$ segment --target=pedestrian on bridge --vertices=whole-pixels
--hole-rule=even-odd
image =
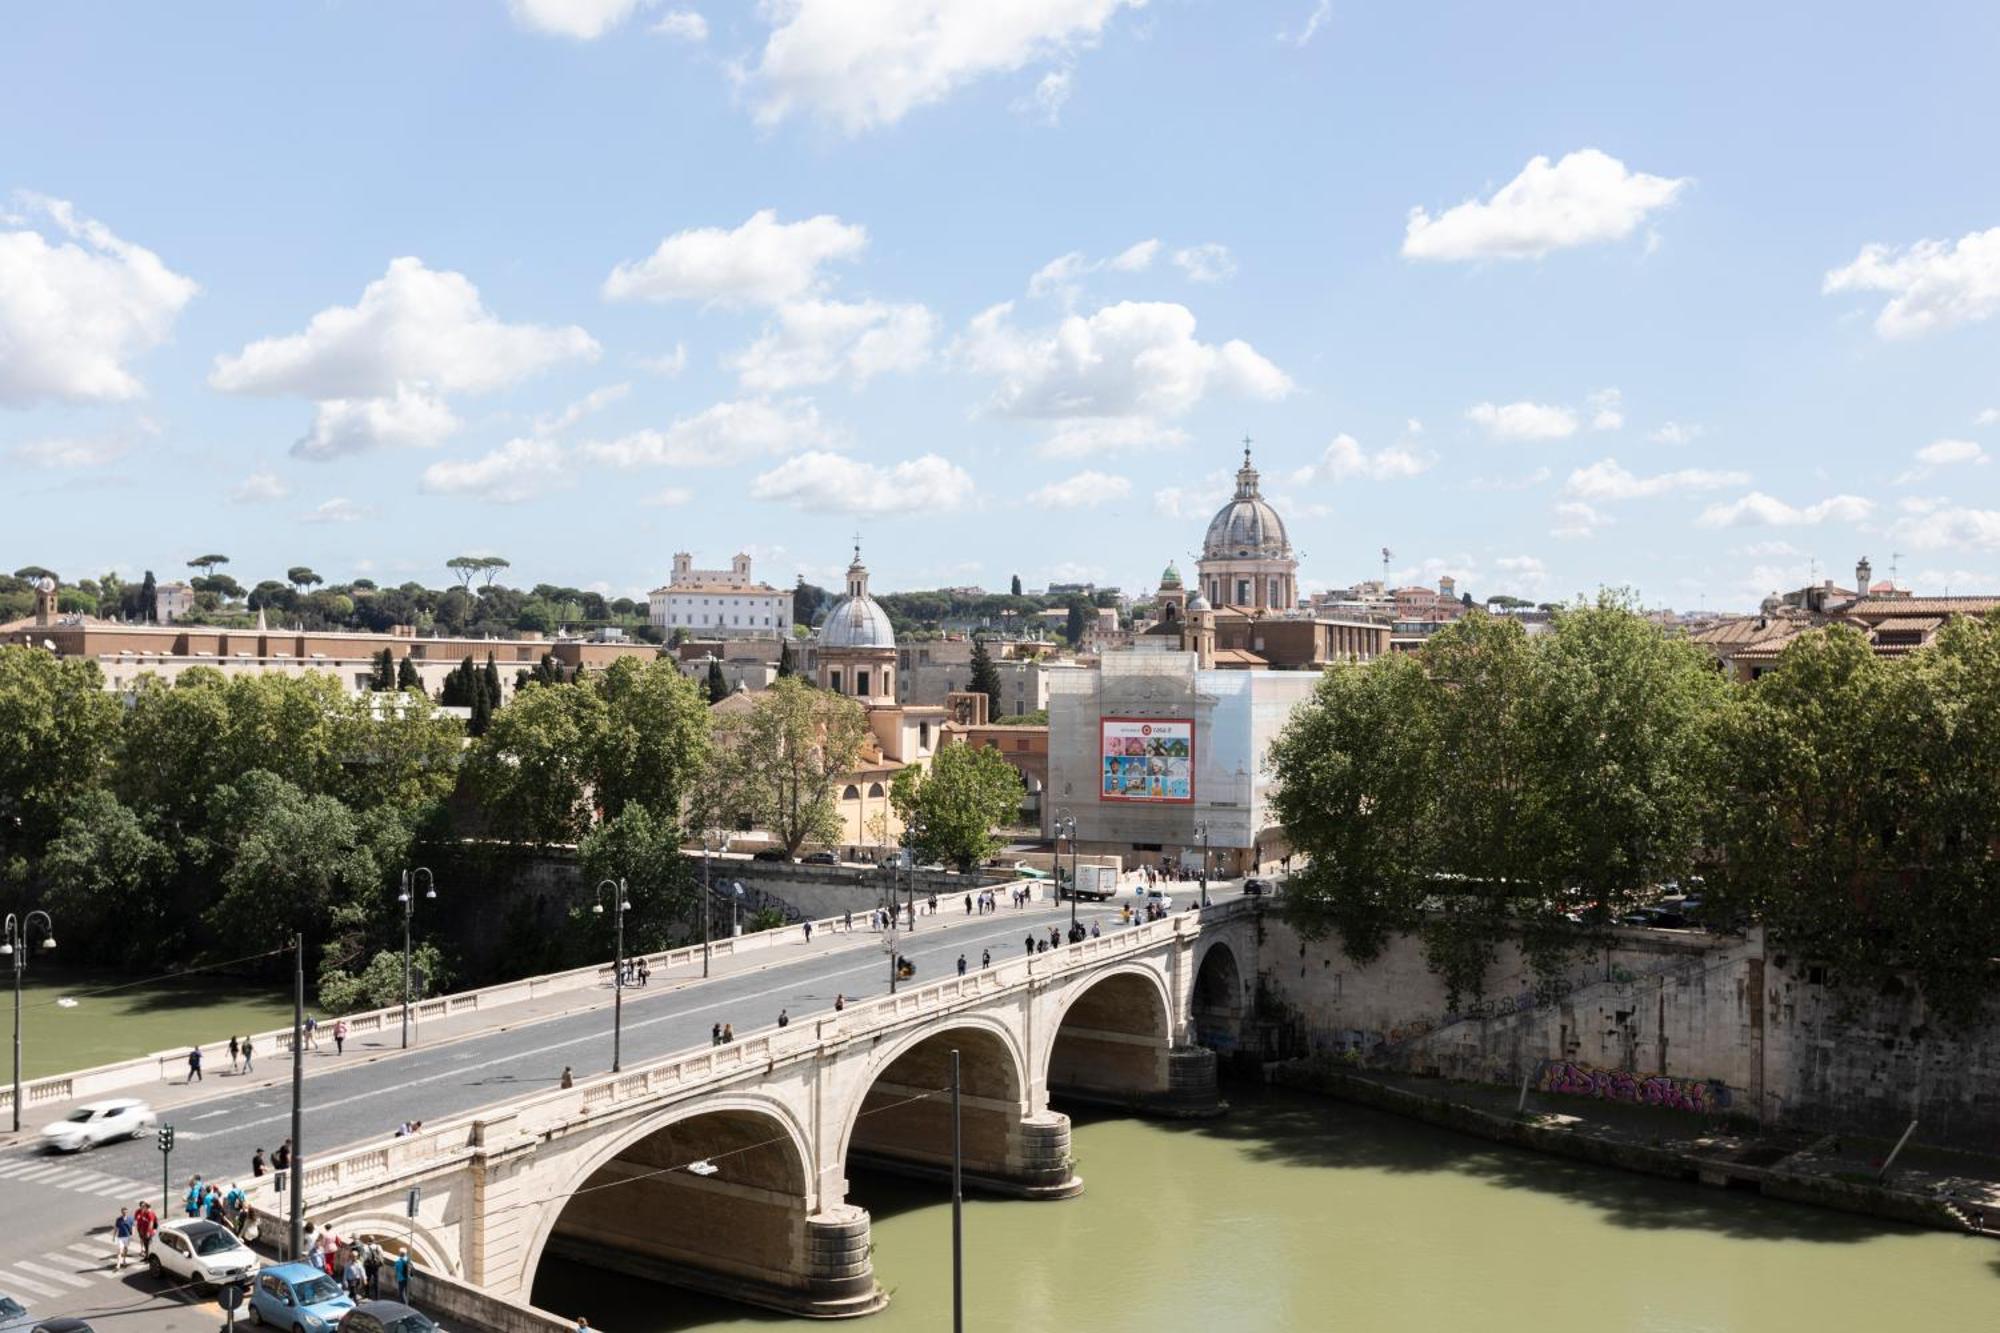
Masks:
[[[810,945],[813,931],[813,925],[810,920],[802,921],[802,928],[805,943]]]
[[[251,1038],[246,1035],[242,1041],[243,1073],[247,1075],[252,1072],[253,1048]],[[310,1027],[306,1030],[310,1032]]]
[[[1026,952],[1032,956],[1036,950],[1036,941],[1033,935],[1030,935],[1025,938],[1025,944]]]
[[[344,1054],[344,1044],[349,1032],[347,1021],[343,1018],[336,1021],[333,1031],[337,1055]]]
[[[276,1192],[281,1196],[285,1193],[289,1167],[291,1162],[291,1139],[282,1141],[280,1148],[272,1154],[271,1163],[274,1175],[274,1184]]]
[[[836,1012],[843,1011],[845,1006],[844,993],[837,993],[834,1005]]]
[[[233,1034],[229,1041],[228,1049],[231,1073],[235,1073],[239,1055],[239,1039]]]
[[[197,1045],[190,1050],[187,1059],[189,1073],[187,1081],[189,1083],[202,1080],[202,1055],[201,1048]]]
[[[787,1009],[781,1008],[777,1021],[777,1026],[783,1028],[789,1025],[789,1019]]]
[[[573,1088],[574,1082],[572,1067],[565,1064],[562,1070],[559,1083],[560,1088],[565,1090]]]
[[[966,915],[973,915],[973,908],[972,895],[968,892],[964,897],[964,906]]]
[[[965,975],[968,966],[966,957],[962,952],[957,959],[957,973],[961,976]]]
[[[304,1016],[303,1028],[307,1050],[317,1050],[316,1032],[318,1024],[315,1016],[308,1014]],[[249,1039],[245,1037],[246,1069],[247,1073],[248,1045]]]
[[[843,919],[843,927],[844,933],[851,933],[852,927],[852,912],[849,908],[844,914]]]
[[[990,949],[983,949],[981,964],[982,969],[990,967],[991,961]]]
[[[399,1248],[393,1267],[393,1274],[397,1289],[397,1297],[399,1301],[407,1302],[409,1277],[411,1264],[407,1248]]]

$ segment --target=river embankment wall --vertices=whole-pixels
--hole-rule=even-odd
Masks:
[[[1994,1152],[2000,1144],[2000,1020],[1956,1032],[1937,1022],[1914,987],[1900,982],[1858,992],[1823,966],[1769,947],[1761,929],[1742,936],[1621,928],[1554,977],[1537,976],[1514,943],[1503,943],[1479,996],[1449,1003],[1445,983],[1425,962],[1420,938],[1402,935],[1365,965],[1347,955],[1336,936],[1307,941],[1272,912],[1266,919],[1259,971],[1265,994],[1289,1015],[1310,1051],[1369,1067],[1555,1092],[1742,1116],[1760,1123],[1893,1138],[1917,1120],[1916,1141]]]

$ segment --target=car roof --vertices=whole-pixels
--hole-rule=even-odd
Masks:
[[[164,1223],[161,1229],[179,1232],[191,1238],[198,1238],[214,1233],[227,1234],[232,1240],[236,1240],[234,1233],[218,1223],[204,1219],[180,1219]]]
[[[361,1313],[381,1318],[399,1318],[407,1314],[416,1314],[421,1313],[413,1307],[398,1301],[383,1299],[358,1302],[354,1309]]]
[[[121,1109],[132,1107],[139,1107],[146,1104],[140,1099],[134,1098],[111,1098],[80,1104],[77,1109],[94,1111],[98,1110]]]
[[[309,1278],[327,1278],[325,1270],[315,1265],[298,1261],[274,1265],[266,1265],[260,1271],[262,1276],[274,1276],[293,1283]]]
[[[91,1326],[83,1320],[71,1317],[56,1317],[41,1322],[33,1326],[38,1330],[45,1330],[49,1333],[94,1333]]]

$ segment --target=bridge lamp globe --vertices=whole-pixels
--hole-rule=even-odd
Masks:
[[[712,1176],[718,1173],[719,1168],[709,1161],[705,1159],[690,1163],[686,1169],[691,1173],[703,1177]]]

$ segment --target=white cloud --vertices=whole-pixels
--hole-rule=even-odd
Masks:
[[[1326,447],[1318,461],[1292,472],[1288,480],[1295,487],[1355,479],[1378,481],[1405,479],[1417,476],[1428,470],[1435,460],[1402,444],[1390,445],[1371,454],[1351,436],[1343,433],[1335,437]]]
[[[1193,281],[1203,283],[1219,283],[1235,275],[1237,267],[1232,255],[1226,246],[1216,243],[1209,243],[1176,250],[1172,261]]]
[[[1522,401],[1508,404],[1479,403],[1466,412],[1466,418],[1482,428],[1494,439],[1516,441],[1539,441],[1566,438],[1578,430],[1579,422],[1575,411],[1565,407]]]
[[[9,457],[26,466],[52,470],[71,470],[105,466],[127,455],[133,447],[131,440],[106,437],[84,438],[54,437],[15,444],[7,450]]]
[[[1983,426],[2000,424],[2000,408],[1987,408],[1978,413],[1975,419],[1975,424]]]
[[[259,471],[250,474],[229,491],[230,502],[241,504],[255,504],[276,502],[290,496],[290,488],[275,472]]]
[[[1628,171],[1622,162],[1594,148],[1569,153],[1552,165],[1546,156],[1534,156],[1520,174],[1483,203],[1475,198],[1432,216],[1420,207],[1411,209],[1401,253],[1407,258],[1433,260],[1536,259],[1556,250],[1625,239],[1653,212],[1670,204],[1689,182]]]
[[[1037,456],[1048,459],[1087,459],[1109,454],[1184,447],[1190,437],[1181,429],[1165,426],[1143,417],[1078,420],[1064,423],[1034,448]]]
[[[1873,501],[1852,495],[1838,495],[1804,507],[1796,507],[1761,492],[1752,492],[1736,500],[1711,505],[1695,520],[1703,527],[1775,526],[1814,526],[1826,521],[1858,522],[1867,518],[1874,509]]]
[[[407,386],[399,386],[392,397],[326,399],[316,404],[314,422],[308,434],[293,443],[291,454],[302,459],[323,460],[364,452],[377,447],[430,447],[459,430],[461,422],[442,400]]]
[[[1550,530],[1550,535],[1559,539],[1583,539],[1591,537],[1599,529],[1611,524],[1612,520],[1589,504],[1581,501],[1562,501],[1554,507],[1554,525]]]
[[[1030,297],[1040,298],[1058,294],[1067,303],[1073,303],[1080,294],[1080,284],[1083,277],[1101,270],[1120,272],[1140,272],[1151,266],[1163,245],[1157,238],[1137,242],[1115,255],[1102,260],[1091,261],[1079,250],[1070,251],[1050,261],[1030,277],[1027,290]]]
[[[670,10],[663,14],[652,26],[650,31],[655,34],[692,43],[704,43],[710,33],[707,21],[699,12],[691,10]]]
[[[141,395],[144,388],[125,362],[166,340],[180,311],[199,290],[194,281],[171,271],[153,252],[119,238],[101,223],[79,216],[66,201],[23,195],[24,207],[47,219],[49,234],[30,228],[26,217],[0,213],[0,238],[0,405],[24,406],[43,401],[98,402],[130,400]]]
[[[677,343],[671,352],[657,356],[640,358],[638,362],[639,366],[650,373],[669,379],[678,378],[686,369],[688,358],[685,344]]]
[[[1288,34],[1282,31],[1277,35],[1280,41],[1301,48],[1307,45],[1330,20],[1332,9],[1332,0],[1317,0],[1298,33]]]
[[[520,503],[572,484],[574,473],[565,450],[553,441],[519,437],[473,460],[440,460],[425,468],[420,485],[424,493],[469,496],[495,503]]]
[[[837,433],[822,421],[815,407],[804,401],[749,400],[719,402],[695,415],[678,420],[663,430],[645,429],[608,441],[584,443],[577,452],[588,461],[617,468],[726,466],[756,457],[782,454],[810,448],[824,448],[838,443]]]
[[[621,23],[638,7],[639,0],[509,0],[509,7],[517,22],[534,31],[581,40],[594,40]]]
[[[2000,309],[2000,227],[1967,234],[1953,243],[1925,239],[1901,251],[1878,244],[1864,245],[1854,262],[1826,273],[1822,289],[1827,294],[1846,292],[1884,292],[1893,294],[1874,320],[1876,332],[1884,338],[1904,338],[1986,319]]]
[[[477,288],[459,272],[429,270],[419,258],[393,259],[385,276],[370,283],[354,307],[331,306],[312,317],[304,332],[252,342],[235,356],[219,356],[208,382],[221,391],[254,394],[292,394],[314,399],[377,398],[398,394],[406,384],[437,392],[482,392],[502,388],[562,361],[596,359],[600,347],[583,328],[504,323],[483,306]]]
[[[1029,94],[1016,102],[1013,109],[1048,127],[1059,126],[1061,112],[1073,91],[1073,70],[1067,67],[1046,71]]]
[[[1587,396],[1586,403],[1591,414],[1590,427],[1593,431],[1607,431],[1621,429],[1625,420],[1622,409],[1622,392],[1614,387],[1596,391]]]
[[[1960,506],[1946,505],[1898,521],[1890,528],[1894,539],[1904,546],[1918,550],[1965,549],[1984,551],[2000,551],[2000,509],[1979,509]]]
[[[1218,471],[1207,474],[1198,482],[1190,485],[1163,488],[1154,492],[1153,503],[1155,512],[1165,518],[1183,521],[1193,520],[1208,521],[1233,492],[1234,480],[1229,474]]]
[[[616,265],[601,289],[606,299],[659,301],[688,300],[725,306],[776,305],[812,294],[821,287],[820,267],[828,262],[854,259],[867,247],[867,228],[825,213],[792,223],[780,223],[774,210],[764,209],[733,230],[711,227],[691,228],[666,237],[648,258]]]
[[[640,503],[648,507],[664,508],[681,507],[693,500],[693,492],[686,488],[669,486],[661,489],[645,497]]]
[[[937,329],[936,318],[924,305],[810,300],[785,303],[777,309],[772,323],[755,342],[727,362],[746,388],[757,391],[777,391],[829,382],[844,375],[858,385],[877,374],[916,370],[928,360]]]
[[[775,26],[755,66],[741,74],[753,95],[757,120],[770,126],[798,112],[820,116],[852,134],[896,123],[912,109],[939,101],[983,76],[1047,62],[1065,70],[1076,52],[1094,43],[1120,9],[1143,7],[1143,0],[807,0],[788,0],[762,7]]]
[[[932,453],[885,468],[832,452],[812,451],[794,457],[753,479],[750,490],[752,498],[779,502],[809,512],[872,516],[911,512],[945,512],[961,508],[975,491],[971,477],[956,465]]]
[[[312,510],[300,516],[300,522],[318,524],[351,523],[369,516],[369,511],[346,497],[335,497],[322,502]]]
[[[1106,266],[1114,271],[1127,272],[1144,271],[1150,267],[1161,248],[1161,242],[1155,238],[1139,241],[1106,261]]]
[[[1714,490],[1748,484],[1751,479],[1746,472],[1685,469],[1643,477],[1633,474],[1611,457],[1571,472],[1565,484],[1564,495],[1586,501],[1616,501],[1658,497],[1676,492]]]
[[[1966,464],[1984,465],[1990,458],[1979,444],[1972,441],[1946,438],[1938,440],[1917,450],[1914,455],[1915,465],[1895,477],[1895,484],[1907,484],[1925,479],[1939,468]]]
[[[579,421],[628,396],[631,387],[629,383],[616,383],[598,388],[569,404],[559,413],[538,416],[534,424],[534,433],[539,436],[553,435],[565,430]]]
[[[1648,438],[1651,442],[1674,446],[1690,444],[1704,433],[1703,427],[1697,424],[1685,424],[1674,421],[1668,421],[1648,434]]]
[[[1087,469],[1068,478],[1050,483],[1032,492],[1026,497],[1028,503],[1039,508],[1064,510],[1092,507],[1127,496],[1131,489],[1131,482],[1125,477]]]
[[[970,368],[1000,381],[990,405],[1000,414],[1031,418],[1177,416],[1189,410],[1213,390],[1266,400],[1282,399],[1294,387],[1288,377],[1247,343],[1236,339],[1219,345],[1197,342],[1193,312],[1178,304],[1126,302],[1102,308],[1090,316],[1070,315],[1051,331],[1026,333],[1008,324],[1011,302],[994,307],[974,318],[959,348]]]

